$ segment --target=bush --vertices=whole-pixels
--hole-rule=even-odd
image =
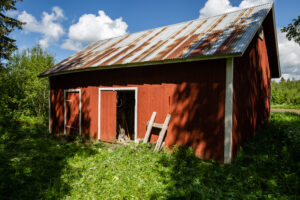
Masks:
[[[0,72],[0,92],[1,90],[0,99],[0,122],[4,120],[3,118],[9,118],[17,121],[22,116],[36,116],[40,118],[47,117],[48,109],[48,92],[49,84],[47,79],[41,79],[36,77],[42,72],[54,65],[54,60],[51,55],[38,46],[19,52],[18,52],[10,57],[6,66]]]

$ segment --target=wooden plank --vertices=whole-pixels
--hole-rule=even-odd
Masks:
[[[167,130],[171,117],[171,116],[169,113],[166,117],[165,121],[164,122],[163,127],[160,132],[159,137],[156,144],[154,151],[159,151],[161,148],[163,140],[165,136],[165,134]]]
[[[162,129],[163,128],[163,124],[156,123],[154,122],[152,126],[153,127]],[[149,120],[146,124],[147,127],[149,123]]]
[[[152,115],[148,126],[147,129],[143,142],[143,143],[147,143],[149,139],[150,135],[153,125],[155,118],[157,113],[155,112],[154,111]]]
[[[100,131],[100,137],[101,141],[110,142],[114,142],[116,139],[116,104],[117,92],[115,91],[101,91],[101,101],[100,108],[101,116],[100,120],[101,124]]]

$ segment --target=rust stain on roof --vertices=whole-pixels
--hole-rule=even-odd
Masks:
[[[67,69],[75,65],[80,64],[81,64],[82,55],[84,54],[80,53],[79,54],[75,56],[75,57],[70,60],[69,60],[65,63],[64,64],[59,66],[55,69],[53,70],[58,71],[63,69]]]
[[[226,37],[226,39],[222,44],[217,50],[216,53],[219,54],[224,54],[231,51],[234,47],[234,43],[240,39],[242,35],[246,30],[246,26],[238,25],[231,33],[227,39]]]
[[[246,14],[244,18],[240,21],[240,24],[244,23],[245,20],[249,17],[252,12],[253,12],[254,8],[250,8],[252,9],[249,9],[248,13]]]
[[[177,45],[181,43],[185,38],[186,37],[181,37],[177,39],[173,42],[174,43],[169,44],[163,51],[159,52],[153,60],[160,60],[165,57],[165,55],[169,53],[171,50],[175,49]]]
[[[166,55],[182,42],[186,37],[182,36],[184,37],[181,37],[177,39],[172,43],[167,46],[166,48],[161,51],[152,59],[150,60],[159,60],[163,59]],[[173,39],[189,26],[194,22],[192,20],[191,22],[187,24],[172,35],[171,35],[170,39]]]
[[[120,49],[118,48],[110,48],[112,49],[107,49],[107,50],[101,53],[93,59],[83,65],[81,68],[86,68],[84,67],[92,66],[100,61],[104,58],[112,53],[116,52],[116,51]]]
[[[172,39],[173,39],[178,35],[189,26],[194,22],[192,21],[191,21],[188,23],[176,32],[169,38]]]
[[[41,76],[45,76],[69,70],[73,70],[87,68],[106,66],[128,64],[139,62],[159,61],[192,57],[197,56],[215,56],[229,54],[242,54],[246,49],[252,37],[259,28],[263,20],[273,7],[273,4],[266,4],[236,11],[218,16],[195,20],[173,25],[163,27],[138,33],[128,34],[118,38],[112,38],[96,42],[92,44],[70,57],[57,64],[53,67],[41,74]],[[203,31],[204,24],[206,25]]]
[[[166,58],[168,59],[172,59],[183,56],[184,52],[186,51],[193,45],[198,41],[199,41],[200,38],[204,36],[204,34],[202,33],[198,34],[195,34],[190,37],[181,45]]]
[[[243,15],[244,15],[247,10],[246,8],[245,10],[240,13],[231,24],[229,27],[229,28],[233,28],[235,24],[236,24],[238,20],[240,20]]]
[[[200,24],[189,33],[189,35],[192,35],[205,24],[208,20],[209,19],[204,19]]]
[[[133,61],[133,62],[137,62],[141,61],[150,55],[155,51],[158,49],[168,41],[164,41],[160,40],[160,41],[155,44],[156,45],[151,46],[148,50],[144,52],[144,54],[139,57],[135,58]]]
[[[213,44],[219,37],[224,31],[222,30],[217,30],[212,32],[205,38],[203,42],[198,45],[191,53],[190,56],[199,56],[204,54],[204,52],[211,48]]]
[[[241,39],[242,35],[245,33],[248,26],[249,25],[242,25],[245,21],[250,15],[253,11],[253,8],[250,8],[245,16],[239,23],[231,33],[217,50],[216,49],[216,54],[225,54],[229,52],[234,49],[234,44]]]
[[[218,24],[222,22],[222,20],[228,15],[226,14],[222,15],[216,22],[216,23],[213,24],[206,32],[211,32]]]
[[[98,44],[94,45],[95,46],[88,51],[93,51],[100,47],[100,46],[104,45],[110,41],[108,40],[104,40],[106,41],[99,42]]]
[[[148,45],[152,38],[153,40],[154,36],[152,36],[152,37],[142,44],[138,46],[138,47],[134,49],[130,52],[122,57],[113,64],[119,64],[123,63],[123,61],[130,57],[136,52],[141,50],[144,46],[144,45]],[[141,36],[141,40],[142,39],[146,37],[153,32],[153,30],[149,30],[151,31],[148,31]],[[163,30],[162,28],[162,30],[155,34],[156,35],[160,34]]]
[[[166,54],[161,57],[157,58],[158,59],[172,59],[177,57],[181,57],[183,55],[184,51],[188,49],[194,42],[200,38],[198,37],[204,35],[202,34],[198,34],[194,35],[194,33],[204,25],[207,21],[207,19],[204,19],[202,22],[188,33],[188,37],[183,37],[178,39],[172,44],[167,47],[165,52]]]
[[[99,65],[106,65],[108,64],[117,58],[123,55],[129,51],[129,50],[134,48],[135,46],[135,44],[132,44],[130,45],[126,48],[119,52],[115,55],[112,57],[108,59]]]

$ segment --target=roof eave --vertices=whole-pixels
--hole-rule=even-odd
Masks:
[[[281,77],[281,71],[280,62],[279,55],[277,37],[277,32],[275,20],[275,14],[274,3],[272,6],[271,12],[272,10],[273,25],[275,40],[276,49],[277,61],[278,73],[278,77],[274,77],[272,78],[277,78]]]
[[[54,73],[48,74],[41,74],[37,76],[40,77],[50,77],[55,76],[80,72],[94,71],[97,70],[105,70],[123,68],[135,67],[150,66],[178,63],[187,62],[191,62],[208,60],[217,59],[223,59],[235,57],[240,57],[242,56],[242,52],[236,52],[238,53],[234,53],[221,55],[219,55],[199,56],[183,58],[165,60],[153,61],[141,62],[124,64],[112,65],[100,66],[88,68],[72,70]]]
[[[276,50],[276,56],[278,72],[279,73],[274,76],[271,77],[273,78],[277,78],[281,77],[281,71],[279,58],[278,47],[277,36],[275,20],[274,7],[274,3],[272,3],[272,6],[268,12],[268,14],[264,16],[263,20],[260,21],[259,26],[257,26],[257,28],[253,33],[251,36],[251,39],[247,41],[247,43],[242,50],[242,56],[243,56],[251,42],[253,40],[259,29],[262,25],[265,20],[270,12],[271,12],[273,20],[273,29],[275,40]],[[274,75],[273,73],[272,75]]]

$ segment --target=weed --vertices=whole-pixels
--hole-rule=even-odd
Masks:
[[[257,134],[255,138],[248,143],[244,145],[231,165],[226,165],[213,161],[203,161],[195,156],[192,149],[181,146],[174,148],[173,153],[163,152],[156,153],[149,145],[131,143],[130,145],[110,144],[98,142],[93,143],[78,139],[67,141],[63,139],[58,139],[48,134],[45,127],[33,120],[27,123],[20,123],[0,128],[0,199],[295,199],[299,199],[300,139],[300,115],[292,114],[272,113],[269,125]]]

